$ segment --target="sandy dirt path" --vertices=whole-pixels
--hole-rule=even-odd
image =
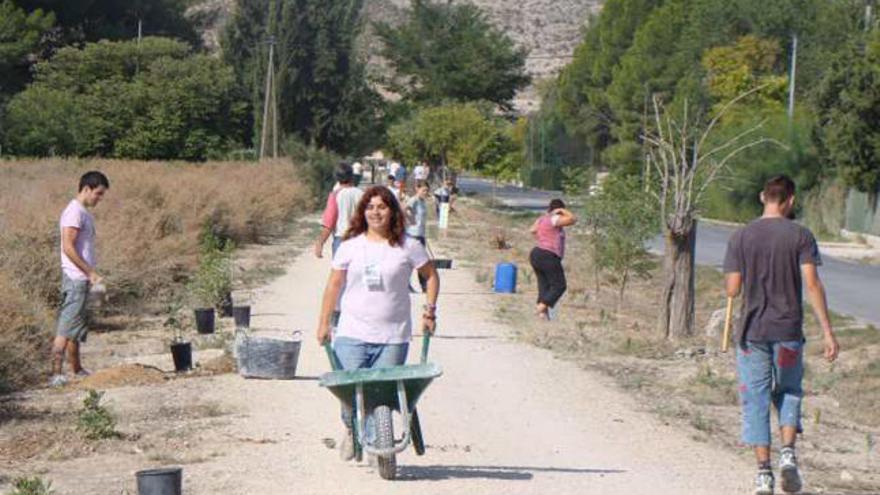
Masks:
[[[254,447],[246,459],[225,458],[227,481],[219,486],[206,478],[193,480],[200,493],[428,493],[569,494],[666,493],[746,493],[751,467],[736,456],[687,439],[687,435],[637,410],[635,401],[614,390],[599,377],[557,359],[547,352],[508,340],[505,328],[493,323],[491,299],[466,270],[443,271],[439,321],[441,327],[431,349],[431,359],[441,365],[445,374],[432,384],[419,407],[429,449],[423,458],[408,450],[399,457],[402,481],[391,483],[381,480],[368,466],[342,463],[321,441],[326,437],[338,438],[341,431],[336,400],[313,381],[259,382],[238,380],[237,390],[248,409],[249,420],[241,425],[251,437],[283,439],[281,443]],[[328,268],[327,260],[317,260],[307,253],[299,257],[287,274],[265,290],[255,308],[257,326],[305,329],[306,335],[299,368],[304,377],[316,377],[328,369],[326,358],[312,338],[319,297]],[[418,343],[410,351],[410,361],[418,358]],[[419,307],[420,296],[414,296],[414,309]]]
[[[206,446],[199,459],[184,465],[185,493],[190,494],[604,494],[748,494],[752,467],[742,456],[689,439],[687,434],[642,411],[638,401],[615,389],[605,378],[553,357],[551,353],[509,339],[506,327],[493,322],[492,298],[468,270],[443,271],[438,334],[431,347],[431,359],[445,370],[426,392],[419,406],[428,452],[421,458],[409,450],[398,456],[400,481],[384,482],[367,464],[343,463],[327,438],[338,442],[342,430],[337,401],[317,384],[317,377],[328,370],[326,357],[313,338],[319,300],[330,262],[305,252],[290,265],[286,274],[257,293],[252,325],[261,328],[303,329],[305,335],[298,370],[301,379],[294,381],[245,380],[235,375],[172,381],[153,396],[165,402],[208,401],[233,412],[219,419],[192,425],[199,432],[180,447],[191,449],[200,441]],[[69,460],[49,466],[47,474],[60,494],[134,493],[134,470],[155,466],[133,450]],[[107,392],[120,415],[136,410],[143,390],[121,388]],[[410,361],[417,360],[419,339],[410,351]],[[414,308],[420,307],[421,295],[414,295]]]

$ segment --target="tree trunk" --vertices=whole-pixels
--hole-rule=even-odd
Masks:
[[[693,335],[695,314],[695,255],[697,224],[695,219],[688,229],[681,233],[676,233],[666,228],[664,234],[665,239],[664,270],[664,285],[661,295],[658,328],[661,334],[666,338],[672,340]]]

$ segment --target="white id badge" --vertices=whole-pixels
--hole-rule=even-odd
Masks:
[[[367,286],[370,291],[382,291],[382,279],[380,269],[378,264],[367,264],[364,269],[364,279]]]

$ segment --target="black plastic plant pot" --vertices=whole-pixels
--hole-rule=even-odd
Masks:
[[[175,371],[180,372],[190,370],[192,369],[192,347],[190,342],[176,342],[171,344],[170,348],[175,367]]]
[[[434,258],[433,262],[436,269],[452,269],[452,259]]]
[[[235,326],[238,328],[250,328],[250,322],[251,308],[248,304],[244,306],[234,306],[232,310]]]
[[[202,308],[198,309],[195,309],[195,315],[197,332],[201,334],[209,334],[214,333],[215,325],[215,313],[214,308]]]
[[[220,306],[221,317],[233,317],[233,302],[231,292],[225,294]]]
[[[138,495],[182,495],[182,468],[174,468],[151,469],[136,472]]]

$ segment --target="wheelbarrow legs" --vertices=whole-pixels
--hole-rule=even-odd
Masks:
[[[361,462],[363,458],[363,449],[359,440],[357,415],[358,413],[358,406],[353,403],[349,430],[351,433],[352,437],[351,441],[353,446],[354,458],[357,462]]]
[[[420,424],[419,417],[416,409],[413,409],[411,417],[411,423],[410,427],[413,446],[417,455],[422,456],[425,452],[425,446]]]

